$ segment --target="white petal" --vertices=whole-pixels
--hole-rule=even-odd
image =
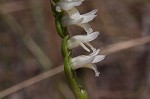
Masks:
[[[97,15],[90,15],[88,16],[83,16],[84,20],[80,23],[87,23],[93,20]]]
[[[95,49],[96,48],[92,47],[93,46],[87,43],[95,39],[96,39],[99,34],[99,32],[94,32],[88,35],[78,35],[71,37],[68,41],[68,48],[71,49],[76,47],[80,45],[86,50],[89,52],[91,51],[83,44],[84,43],[92,48],[93,51],[95,51]]]
[[[93,61],[92,63],[96,63],[102,61],[105,57],[105,55],[97,55]]]
[[[97,13],[98,9],[94,9],[96,10],[92,10],[92,11],[85,14],[82,15],[84,16],[95,15]]]
[[[95,58],[97,56],[90,56],[83,55],[79,56],[75,58],[72,59],[73,67],[73,69],[76,69],[81,68],[88,64],[92,63],[92,62]]]
[[[82,27],[87,33],[88,34],[92,33],[93,31],[93,30],[90,25],[89,23],[81,23],[83,24],[78,24],[78,26]]]
[[[92,41],[97,38],[97,36],[101,33],[97,32],[94,32],[88,35],[78,35],[74,36],[68,40],[72,41],[78,41],[83,43]]]
[[[81,61],[83,61],[90,58],[90,56],[85,55],[82,55],[78,56],[72,59],[71,62],[73,63]],[[94,60],[94,59],[93,58],[93,60]]]
[[[77,6],[81,5],[84,0],[81,0],[77,1],[61,1],[56,4],[56,6],[60,6],[60,9],[65,10],[69,10],[76,6]],[[56,8],[56,10],[57,10],[57,9]],[[58,9],[58,11],[59,11],[59,10]]]
[[[98,77],[100,73],[97,69],[96,65],[94,64],[87,64],[85,67],[89,68],[94,70],[96,78],[97,77]]]
[[[69,15],[71,19],[73,19],[84,18],[84,21],[83,19],[82,23],[86,23],[92,21],[90,20],[94,20],[92,19],[96,17],[96,15],[95,15],[98,10],[97,9],[82,15],[80,15],[80,14],[76,8],[74,8],[69,11],[71,12],[67,11],[70,13],[71,13],[73,14]],[[72,10],[73,10],[73,11],[72,12]]]
[[[79,16],[84,18],[84,20],[80,23],[86,23],[91,21],[98,15],[95,15],[98,10],[96,9],[92,11],[82,15]],[[77,17],[76,18],[80,17],[76,15]]]
[[[80,18],[75,20],[73,19],[67,20],[63,20],[63,25],[65,26],[69,25],[78,24],[82,22],[83,20],[83,18]]]
[[[87,42],[92,41],[97,38],[97,37],[100,33],[97,31],[95,32],[94,32],[90,34],[89,34],[84,38],[84,42],[85,41]]]

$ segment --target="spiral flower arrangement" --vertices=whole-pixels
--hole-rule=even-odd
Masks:
[[[77,78],[75,72],[76,69],[81,68],[89,68],[95,71],[95,76],[99,76],[100,73],[99,72],[97,69],[96,65],[93,63],[96,63],[102,61],[105,57],[105,55],[98,55],[100,51],[100,49],[97,49],[93,47],[94,46],[90,44],[90,42],[97,38],[100,33],[96,31],[97,32],[94,32],[89,23],[91,21],[97,16],[95,15],[98,10],[97,9],[93,10],[92,11],[81,15],[76,7],[81,5],[84,0],[51,0],[51,6],[53,14],[54,18],[55,16],[56,29],[59,35],[62,39],[62,47],[61,47],[63,58],[64,56],[64,69],[66,76],[67,76],[71,86],[75,93],[77,98],[80,99],[89,99],[89,97],[85,89],[78,83]],[[67,28],[68,25],[75,25],[79,26],[85,30],[86,32],[86,34],[82,35],[76,35],[72,37],[70,37]],[[92,53],[88,55],[82,55],[72,58],[71,53],[72,53],[71,49],[80,46],[87,51]]]

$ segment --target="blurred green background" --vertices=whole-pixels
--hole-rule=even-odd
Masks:
[[[100,36],[94,41],[91,43],[97,48],[103,48],[102,53],[107,55],[104,61],[97,64],[99,72],[101,72],[100,77],[95,77],[93,71],[88,69],[81,69],[77,70],[77,76],[81,78],[80,81],[87,89],[90,95],[90,99],[150,99],[150,45],[146,42],[150,42],[150,38],[142,39],[142,41],[136,39],[150,36],[150,0],[85,0],[81,6],[77,7],[81,13],[85,13],[94,9],[98,9],[97,17],[90,23],[93,29],[101,32]],[[55,27],[54,18],[51,13],[50,0],[0,0],[0,94],[1,99],[75,99],[67,80],[63,72],[57,74],[57,75],[49,77],[32,85],[13,92],[13,93],[4,96],[3,98],[1,95],[7,93],[7,91],[2,91],[13,86],[38,75],[42,73],[57,67],[63,64],[63,60],[61,54],[60,45],[61,47],[61,39],[56,32]],[[75,26],[69,26],[70,35],[85,34],[85,31],[79,27]],[[73,50],[74,56],[85,54],[90,54],[85,52],[82,48],[78,47]],[[129,42],[118,44],[125,41],[129,41]],[[134,42],[130,42],[130,40],[135,40]],[[11,89],[11,90],[15,90],[16,87]],[[106,49],[110,47],[110,50]],[[125,48],[125,50],[121,49]]]

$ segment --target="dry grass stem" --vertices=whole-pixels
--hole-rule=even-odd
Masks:
[[[63,66],[58,66],[60,67],[55,68],[43,73],[36,76],[27,80],[22,82],[7,89],[1,92],[0,93],[0,98],[2,98],[8,95],[20,90],[24,88],[34,84],[51,76],[53,76],[63,71]]]
[[[47,78],[55,75],[59,73],[63,72],[63,66],[58,66],[60,67],[57,67],[41,74],[39,74],[39,75],[29,79],[30,80],[27,80],[11,87],[5,90],[0,92],[0,98],[2,98],[6,96],[22,89],[32,85],[41,81]],[[144,37],[132,40],[120,42],[115,44],[110,45],[104,48],[103,47],[102,53],[106,54],[108,54],[106,55],[111,54],[124,50],[137,46],[145,44],[150,42],[150,36],[146,36],[148,37]]]

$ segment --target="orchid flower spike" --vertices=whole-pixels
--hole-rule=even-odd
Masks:
[[[97,69],[96,65],[93,64],[102,61],[105,57],[105,55],[98,55],[98,54],[100,50],[101,49],[97,49],[97,50],[89,43],[92,41],[97,38],[97,36],[101,33],[97,32],[93,32],[93,30],[90,25],[89,22],[93,20],[97,15],[96,14],[98,10],[96,9],[84,14],[80,14],[77,8],[76,7],[81,5],[84,0],[60,0],[59,2],[55,4],[55,8],[57,12],[61,12],[63,10],[68,14],[64,16],[63,16],[61,20],[62,21],[62,25],[65,26],[72,25],[76,25],[81,27],[88,33],[85,35],[77,35],[72,37],[68,39],[67,44],[68,48],[71,49],[72,49],[79,46],[79,45],[83,47],[86,51],[90,52],[90,48],[93,52],[89,55],[83,55],[76,57],[72,59],[71,58],[72,67],[73,69],[84,68],[90,68],[94,70],[95,72],[95,76],[99,76],[100,73],[99,72]]]
[[[75,69],[73,70],[80,68],[89,68],[94,70],[95,74],[95,76],[99,76],[100,73],[97,69],[96,65],[93,63],[96,63],[102,61],[105,57],[105,55],[98,55],[98,54],[100,50],[101,49],[96,49],[98,50],[92,51],[94,52],[89,55],[84,55],[78,56],[72,59],[71,58],[71,62],[73,66],[72,68]]]
[[[94,52],[95,50],[95,48],[88,42],[92,41],[97,38],[97,36],[101,33],[97,32],[94,32],[88,35],[78,35],[71,37],[68,41],[68,48],[71,49],[76,47],[80,45],[87,51],[90,52],[90,51],[85,45],[85,44],[90,47]]]

